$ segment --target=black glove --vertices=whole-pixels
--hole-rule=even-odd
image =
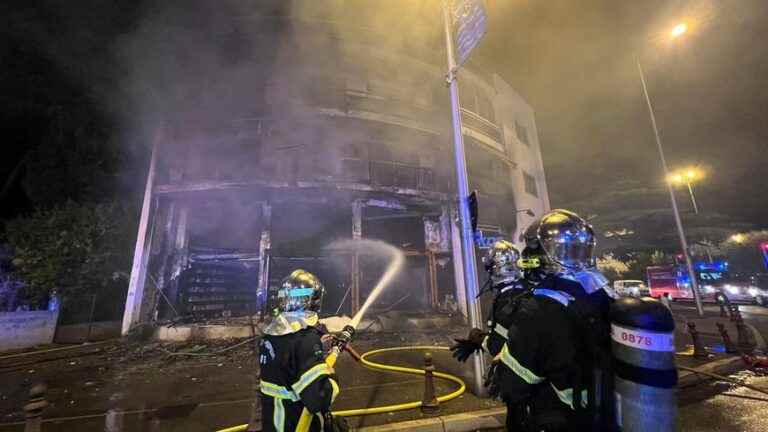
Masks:
[[[464,362],[475,352],[483,349],[482,344],[488,333],[476,328],[470,330],[467,339],[454,339],[457,343],[450,348],[452,352],[453,357],[459,361]]]
[[[331,412],[325,412],[324,415],[324,428],[326,432],[347,432],[350,430],[348,425],[344,417],[337,416],[333,416]]]
[[[334,345],[338,347],[340,351],[343,351],[344,347],[351,341],[355,333],[355,328],[351,326],[347,325],[343,329],[339,334],[335,336],[334,341]]]

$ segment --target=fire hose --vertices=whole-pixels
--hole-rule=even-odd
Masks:
[[[364,353],[360,357],[360,362],[366,367],[376,370],[417,375],[424,375],[425,371],[423,369],[392,365],[376,362],[368,359],[370,357],[386,353],[415,350],[422,351],[445,351],[450,349],[448,347],[440,346],[409,346],[407,347],[397,347],[372,350]],[[349,417],[407,410],[421,407],[423,401],[412,401],[398,404],[336,411],[332,412],[333,416]],[[447,402],[460,396],[466,391],[466,385],[459,377],[442,372],[435,371],[433,374],[435,378],[443,379],[457,384],[459,387],[455,390],[447,394],[437,397],[438,402]],[[248,425],[244,424],[220,430],[216,432],[239,432],[246,431]]]
[[[325,361],[330,367],[334,366],[338,356],[353,336],[364,314],[385,287],[389,284],[404,265],[405,257],[401,250],[383,242],[364,239],[342,240],[331,245],[332,248],[347,248],[358,252],[365,251],[380,250],[391,256],[391,261],[384,273],[372,290],[364,303],[341,333],[341,339],[331,350]],[[426,372],[421,369],[390,365],[369,361],[367,357],[378,354],[388,352],[412,350],[448,350],[447,347],[417,346],[413,347],[404,347],[388,348],[370,351],[363,354],[360,359],[361,363],[368,368],[392,372],[422,375]],[[421,406],[422,401],[415,401],[406,403],[377,407],[356,409],[333,412],[336,416],[353,416],[413,409]],[[461,379],[455,376],[440,372],[433,372],[435,377],[452,381],[459,385],[459,389],[449,394],[438,397],[438,402],[443,402],[456,398],[465,392],[465,384]],[[297,431],[308,431],[313,417],[305,407],[297,425]],[[217,431],[224,432],[246,431],[248,425],[241,425]]]

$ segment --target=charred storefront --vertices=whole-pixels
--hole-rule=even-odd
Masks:
[[[380,310],[430,311],[444,307],[466,312],[460,260],[448,102],[441,63],[439,28],[415,22],[425,18],[417,13],[408,24],[395,17],[391,24],[378,18],[362,31],[367,16],[349,16],[354,10],[313,9],[310,2],[234,2],[252,6],[217,9],[208,27],[181,21],[170,27],[164,22],[159,33],[169,64],[157,70],[176,70],[178,74],[166,77],[170,96],[156,103],[163,108],[162,120],[157,122],[123,326],[124,333],[141,323],[175,320],[207,321],[270,313],[270,294],[291,270],[301,267],[318,275],[327,287],[324,313],[355,313],[382,272],[383,262],[371,254],[328,249],[338,239],[376,238],[404,250],[408,262],[396,281],[376,302]],[[481,227],[486,235],[513,238],[524,216],[518,209],[531,209],[538,214],[549,207],[532,111],[500,77],[465,72],[463,76],[462,109],[470,182],[481,193]],[[424,44],[409,44],[376,35],[407,24],[425,33],[416,38]]]

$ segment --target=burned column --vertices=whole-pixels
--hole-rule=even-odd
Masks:
[[[352,314],[356,313],[360,307],[360,257],[357,251],[352,254],[351,263],[351,308]],[[363,206],[361,200],[355,200],[352,204],[352,235],[353,239],[358,240],[362,238],[362,212]]]

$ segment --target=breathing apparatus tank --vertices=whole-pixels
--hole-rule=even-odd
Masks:
[[[674,321],[670,310],[658,301],[650,298],[627,298],[618,299],[611,307],[610,313],[615,397],[615,415],[617,426],[624,432],[657,431],[664,432],[677,430],[677,408],[676,391],[678,375],[675,364]]]

